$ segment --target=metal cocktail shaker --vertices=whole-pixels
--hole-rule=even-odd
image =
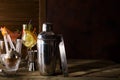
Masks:
[[[38,65],[39,71],[41,75],[53,75],[55,73],[56,63],[56,58],[57,54],[55,53],[56,51],[56,47],[57,45],[56,40],[57,40],[55,35],[52,31],[52,24],[50,23],[44,23],[42,27],[42,32],[39,34],[38,35],[37,45],[38,55]]]
[[[42,32],[39,34],[38,35],[37,43],[38,57],[38,65],[39,71],[41,75],[53,75],[55,73],[56,67],[56,63],[57,59],[59,59],[61,63],[59,64],[62,70],[61,71],[63,72],[64,76],[68,76],[67,67],[67,63],[65,49],[63,38],[61,35],[57,35],[52,32],[52,24],[50,23],[44,23],[42,27]],[[57,53],[57,51],[59,48],[60,54]]]

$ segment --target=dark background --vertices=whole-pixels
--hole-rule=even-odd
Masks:
[[[47,20],[53,23],[54,23],[54,32],[58,33],[62,33],[64,37],[66,46],[67,56],[70,58],[84,58],[99,59],[97,58],[104,59],[111,59],[119,61],[120,55],[120,34],[119,36],[120,30],[120,20],[119,3],[120,1],[118,0],[47,0]]]
[[[91,59],[110,59],[115,61],[120,62],[120,34],[119,36],[120,30],[120,16],[119,6],[120,8],[119,0],[46,0],[47,2],[47,21],[53,23],[54,32],[57,34],[63,34],[65,42],[66,50],[67,54],[67,58]],[[12,1],[4,0],[0,0],[0,26],[5,25],[10,29],[13,30],[18,29],[22,29],[22,24],[24,23],[28,23],[30,19],[33,19],[32,23],[37,29],[39,32],[38,28],[39,26],[38,22],[39,16],[38,18],[39,12],[39,0],[18,0]],[[3,37],[1,36],[0,36],[1,39]]]

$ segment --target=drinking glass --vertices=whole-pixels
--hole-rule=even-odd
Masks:
[[[16,50],[11,49],[7,52],[9,53],[4,52],[5,50],[4,45],[4,41],[1,41],[0,39],[0,60],[1,64],[0,71],[6,74],[10,74],[8,75],[16,73],[17,69],[18,70],[21,59],[21,55],[22,41],[21,39],[17,39],[16,44]]]
[[[7,74],[14,74],[15,71],[15,74],[17,70],[18,70],[20,62],[21,62],[21,51],[22,43],[20,39],[19,39],[16,38],[18,37],[18,33],[15,33],[11,31],[4,26],[5,27],[1,27],[0,29],[2,30],[0,30],[3,36],[4,41],[0,40],[0,61],[3,66],[0,66],[0,72],[3,72]],[[13,39],[14,39],[16,46],[13,44]],[[17,41],[15,40],[17,39]]]
[[[34,71],[35,69],[34,55],[34,50],[31,49],[36,45],[37,40],[37,36],[35,32],[35,27],[34,30],[31,24],[26,25],[28,24],[23,24],[23,29],[22,38],[23,42],[22,40],[23,44],[27,47],[28,59],[29,57],[28,62],[29,71]]]

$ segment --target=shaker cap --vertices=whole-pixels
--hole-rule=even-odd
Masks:
[[[46,22],[48,23],[43,23],[42,27],[42,31],[52,31],[52,28],[53,24],[51,23]]]

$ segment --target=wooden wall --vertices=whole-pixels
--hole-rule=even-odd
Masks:
[[[31,22],[33,26],[37,28],[36,32],[37,31],[38,33],[39,29],[39,0],[0,0],[0,27],[3,26],[5,26],[12,31],[14,31],[18,30],[22,31],[22,24],[29,23],[30,19],[31,20],[33,21]],[[25,46],[23,44],[22,49],[22,54],[23,56],[22,55],[23,59],[27,54],[27,52],[25,51],[27,51]],[[3,39],[3,37],[0,32],[0,39]],[[20,37],[21,39],[21,36]]]
[[[120,57],[120,34],[119,36],[120,30],[120,18],[119,3],[120,1],[118,0],[47,0],[47,19],[48,21],[53,23],[54,25],[54,32],[63,34],[65,40],[67,55],[67,57],[72,58],[90,58],[95,59],[93,58],[111,59],[115,59],[120,61],[119,59]]]
[[[5,26],[9,28],[9,29],[15,31],[13,30],[20,29],[21,31],[22,25],[22,24],[27,23],[31,20],[32,20],[32,23],[35,28],[36,26],[38,31],[38,23],[39,19],[38,21],[39,17],[38,18],[39,14],[39,0],[0,0],[0,26]]]
[[[41,20],[46,18],[48,22],[52,22],[54,25],[53,24],[54,32],[56,33],[63,34],[65,41],[66,49],[68,58],[88,58],[95,59],[93,58],[112,59],[118,61],[119,61],[120,55],[120,37],[119,33],[120,29],[120,18],[119,13],[120,15],[119,6],[119,0],[47,0],[47,7],[46,5],[47,11],[47,15],[41,16],[41,18],[37,16],[45,13],[39,12],[38,6],[41,3],[37,2],[40,0],[0,0],[0,26],[4,25],[8,27],[12,30],[19,29],[21,29],[23,23],[28,23],[31,18],[32,20],[33,25],[37,27],[38,28],[38,19],[42,19]],[[40,24],[42,24],[41,21]],[[38,29],[36,30],[39,31]]]

